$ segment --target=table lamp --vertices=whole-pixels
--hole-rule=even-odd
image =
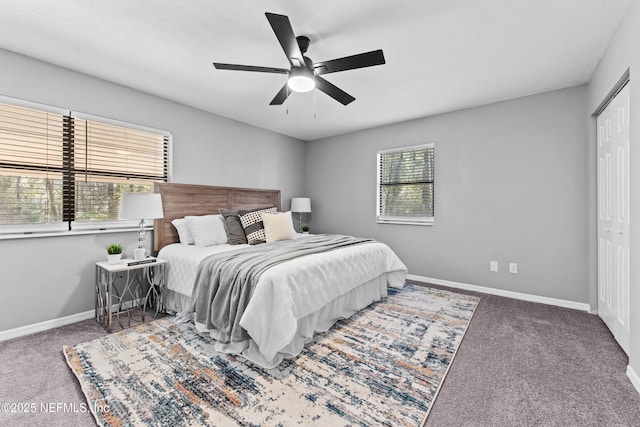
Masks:
[[[140,220],[139,227],[138,247],[134,252],[134,259],[141,259],[145,257],[146,250],[145,247],[145,219],[150,219],[163,218],[163,211],[161,195],[156,193],[122,193],[121,200],[119,219],[131,219]]]
[[[310,198],[292,198],[291,203],[291,211],[299,214],[299,227],[298,232],[302,232],[302,213],[310,213],[311,209]]]

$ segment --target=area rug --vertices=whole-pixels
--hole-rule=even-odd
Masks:
[[[243,359],[214,352],[209,338],[199,335],[191,324],[173,325],[170,318],[161,319],[72,347],[63,347],[66,360],[79,381],[93,415],[100,426],[285,426],[293,425],[352,426],[419,426],[424,423],[477,305],[479,298],[408,284],[401,290],[389,289],[388,297],[344,320],[339,321],[327,332],[318,335],[297,358],[283,361],[277,368],[265,370]]]

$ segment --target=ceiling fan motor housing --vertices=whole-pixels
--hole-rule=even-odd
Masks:
[[[301,52],[304,54],[307,51],[310,44],[310,39],[306,36],[297,36],[296,39],[297,42]]]

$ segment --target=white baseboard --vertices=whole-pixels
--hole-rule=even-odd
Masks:
[[[0,341],[3,341],[55,328],[89,319],[94,318],[95,314],[95,310],[91,310],[63,317],[45,321],[30,325],[25,326],[3,331],[0,331]]]
[[[640,377],[630,365],[629,366],[628,364],[626,373],[629,378],[637,391],[640,393]]]
[[[95,317],[95,310],[91,310],[80,313],[50,320],[5,331],[0,331],[0,342],[19,337],[63,326],[74,323],[93,318]],[[123,302],[123,308],[124,310],[132,308],[134,305],[141,306],[143,301],[142,299],[137,299],[135,300]],[[115,303],[112,307],[112,312],[117,311],[117,306]]]
[[[590,304],[571,301],[541,296],[516,292],[463,283],[409,274],[408,273],[407,278],[412,280],[461,289],[522,300],[533,302],[542,303],[550,305],[590,312],[591,310]]]

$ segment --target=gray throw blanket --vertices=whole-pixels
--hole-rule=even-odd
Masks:
[[[313,235],[304,238],[270,243],[212,255],[202,260],[197,277],[193,295],[195,299],[195,321],[204,325],[209,329],[215,329],[219,332],[218,340],[224,343],[244,341],[250,337],[239,324],[245,309],[250,301],[259,278],[270,267],[301,256],[323,252],[374,241],[372,240],[339,235]]]

